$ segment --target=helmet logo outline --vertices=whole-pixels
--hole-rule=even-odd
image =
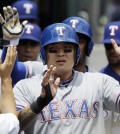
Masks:
[[[118,30],[118,26],[117,25],[113,25],[109,27],[109,30],[111,30],[110,34],[111,36],[115,36],[115,31]]]
[[[26,25],[25,28],[26,32],[25,30],[25,33],[30,34],[31,34],[33,29],[34,29],[34,26],[32,25]]]
[[[30,14],[31,12],[32,7],[33,9],[33,5],[28,3],[25,3],[23,6],[25,9],[26,14]]]
[[[64,30],[67,28],[63,27],[56,27],[56,31],[57,30],[59,35],[62,36],[64,35]]]
[[[77,28],[76,27],[78,23],[78,20],[70,20],[70,24],[71,23],[73,28]]]

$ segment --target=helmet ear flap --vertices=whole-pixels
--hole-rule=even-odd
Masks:
[[[86,55],[89,56],[90,56],[91,53],[93,49],[94,44],[92,40],[88,43],[87,50],[87,51]]]
[[[77,65],[80,59],[80,49],[78,45],[75,50],[75,65]]]
[[[41,48],[40,52],[40,56],[42,60],[44,65],[48,64],[47,63],[47,56],[45,50],[46,49]]]

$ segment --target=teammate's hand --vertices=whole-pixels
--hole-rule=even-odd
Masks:
[[[60,78],[56,78],[56,80],[54,80],[54,76],[56,69],[56,67],[53,67],[52,64],[45,74],[43,78],[42,87],[42,91],[40,96],[43,97],[47,96],[46,95],[46,86],[48,86],[49,85],[53,99],[55,97],[57,90],[58,87],[60,82]]]
[[[120,47],[119,47],[114,39],[111,39],[111,42],[114,49],[116,53],[120,56]]]
[[[21,34],[23,33],[24,27],[27,22],[28,21],[23,21],[22,24],[20,24],[19,17],[18,13],[16,8],[12,8],[11,6],[6,6],[8,7],[3,7],[4,19],[0,13],[0,22],[2,26],[3,34],[4,38],[8,40],[11,40],[20,38]]]
[[[11,75],[12,69],[13,69],[17,54],[16,47],[12,46],[10,46],[9,48],[8,46],[6,57],[4,62],[2,63],[0,63],[0,76],[3,78],[1,79],[9,78]]]

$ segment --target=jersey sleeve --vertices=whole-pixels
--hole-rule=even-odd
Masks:
[[[41,84],[43,76],[39,75],[37,75],[31,78],[28,78],[20,81],[14,86],[13,90],[16,103],[17,107],[17,110],[23,109],[23,108],[28,106],[35,101],[36,101],[37,98],[40,94],[42,87],[41,89]]]
[[[18,134],[19,130],[19,122],[17,118],[14,114],[10,113],[6,113],[8,114],[0,114],[0,134]]]
[[[120,86],[118,81],[117,81],[113,78],[109,76],[105,75],[105,77],[103,85],[103,102],[106,109],[112,111],[119,113],[120,113]]]
[[[19,80],[24,79],[25,79],[26,75],[26,69],[25,65],[21,62],[18,61],[18,57],[17,57],[15,62],[14,67],[11,74],[12,81],[13,87]],[[7,47],[4,47],[2,53],[1,58],[2,62],[4,62],[6,55],[7,51]]]
[[[28,62],[24,62],[24,66],[25,65],[27,69],[27,74],[26,72],[27,76],[25,77],[30,78],[36,75],[37,74],[42,74],[47,68],[48,67],[44,66],[42,62],[34,61],[26,61]]]
[[[27,78],[26,80],[22,80],[17,83],[14,87],[13,90],[16,103],[17,109],[18,110],[25,108],[25,107],[30,105],[34,100],[34,97],[32,96],[33,92],[32,94],[32,88],[31,90],[32,86],[30,89],[26,86],[31,83],[29,83],[29,79],[28,82],[26,82]]]
[[[18,57],[17,57],[15,62],[13,70],[11,75],[12,79],[13,86],[19,81],[26,78],[30,78],[36,75],[37,74],[42,74],[44,70],[46,70],[47,67],[42,64],[44,63],[36,61],[32,61],[22,62],[18,61]],[[4,62],[6,55],[7,51],[7,47],[6,47],[4,48],[3,49],[1,57],[2,61],[3,62]]]

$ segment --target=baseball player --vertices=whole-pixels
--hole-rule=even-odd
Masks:
[[[120,56],[116,54],[116,53],[112,45],[110,40],[111,38],[115,39],[118,45],[120,45],[120,35],[119,37],[120,31],[120,21],[115,21],[117,22],[112,22],[108,23],[105,27],[104,34],[104,39],[99,43],[104,44],[105,49],[107,58],[108,60],[108,65],[100,70],[100,72],[108,75],[114,78],[120,83]],[[105,121],[110,123],[106,123],[107,128],[108,128],[107,124],[111,123],[114,128],[113,130],[113,134],[118,134],[120,131],[120,118],[118,114],[112,113],[107,111],[106,118],[107,120]],[[109,131],[112,131],[110,128]]]
[[[29,23],[28,23],[25,25],[24,32],[20,38],[19,43],[17,47],[18,55],[18,60],[22,62],[29,61],[37,61],[42,62],[42,61],[39,54],[40,54],[40,43],[41,29],[37,24]]]
[[[50,68],[44,76],[40,75],[30,79],[23,80],[17,83],[14,89],[16,100],[17,106],[19,109],[24,108],[20,111],[20,115],[19,117],[21,122],[21,126],[25,127],[27,125],[34,119],[38,119],[37,120],[34,125],[30,126],[30,129],[27,128],[28,133],[74,133],[81,133],[85,134],[88,133],[93,134],[97,132],[104,134],[105,132],[104,124],[103,109],[108,109],[114,111],[119,112],[119,96],[120,90],[119,83],[112,78],[108,76],[97,73],[81,73],[73,70],[73,66],[79,61],[80,56],[79,43],[78,38],[74,30],[69,26],[65,24],[61,23],[57,23],[49,26],[43,31],[41,39],[41,46],[42,44],[41,53],[42,57],[45,64]],[[51,95],[56,97],[52,100],[47,91],[44,87],[48,82],[51,90],[54,91],[57,89],[57,93],[55,92]],[[114,40],[112,40],[112,43],[116,51],[120,56],[120,51]],[[49,101],[46,100],[50,97]],[[45,106],[43,104],[45,100]],[[37,116],[38,112],[40,115]],[[54,66],[49,66],[52,64]],[[43,82],[41,81],[43,77]],[[60,79],[60,84],[58,83]]]
[[[41,83],[43,76],[39,75],[32,78],[23,80],[18,82],[13,89],[16,101],[17,107],[19,109],[23,109],[23,114],[27,113],[27,117],[21,114],[21,124],[25,122],[24,127],[27,123],[31,122],[31,125],[25,129],[25,133],[36,133],[34,134],[41,133],[54,133],[52,134],[61,133],[74,133],[78,134],[79,133],[84,134],[88,133],[91,134],[100,133],[104,134],[105,132],[104,124],[103,109],[107,109],[119,112],[119,98],[120,88],[119,83],[109,76],[98,73],[81,73],[73,70],[73,66],[79,61],[80,55],[79,45],[79,41],[74,29],[67,25],[62,23],[58,23],[49,26],[43,31],[41,39],[41,46],[42,44],[41,53],[42,57],[45,65],[46,63],[49,69],[50,65],[57,67],[53,77],[49,79],[52,81],[58,77],[60,78],[60,82],[55,98],[40,112],[37,108],[33,106],[31,107],[31,103],[34,103],[41,93],[42,88]],[[39,113],[37,117],[33,115],[31,119],[28,120],[28,112],[27,112],[29,105],[35,114]],[[36,117],[32,123],[31,120]],[[37,104],[39,103],[37,100]]]
[[[11,81],[11,76],[10,76],[12,69],[14,65],[15,59],[17,54],[16,51],[16,47],[10,47],[9,49],[8,47],[6,58],[3,64],[0,63],[0,70],[1,84],[1,88],[2,86],[0,93],[1,91],[0,106],[0,134],[17,134],[19,130],[19,122],[17,118],[18,114],[17,116],[16,106],[13,93]]]
[[[120,58],[115,52],[113,48],[110,40],[111,38],[115,39],[118,45],[120,45],[120,21],[115,21],[117,22],[112,22],[108,23],[105,27],[104,34],[104,40],[103,40],[99,43],[104,44],[105,49],[107,58],[108,60],[108,65],[100,70],[100,72],[111,76],[114,78],[120,83]]]
[[[79,45],[81,53],[81,57],[77,65],[75,65],[74,69],[81,72],[96,72],[88,66],[86,64],[86,56],[88,56],[89,57],[92,51],[94,46],[93,37],[93,33],[92,29],[90,25],[85,19],[78,17],[70,17],[66,19],[62,22],[69,25],[73,27],[75,30],[79,38]]]

